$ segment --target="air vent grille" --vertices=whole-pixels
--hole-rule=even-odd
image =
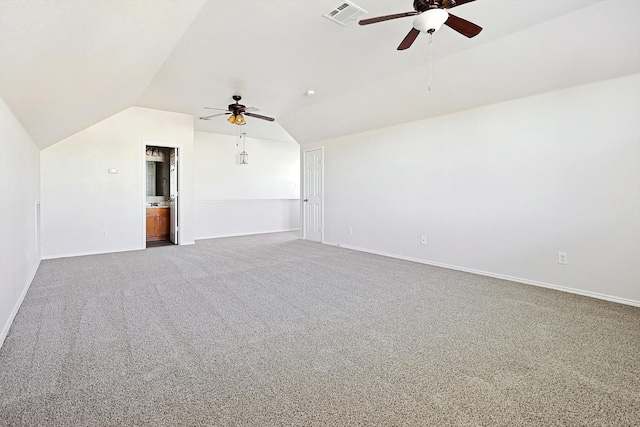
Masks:
[[[367,11],[352,3],[348,1],[345,1],[326,14],[322,15],[325,17],[344,26],[348,23],[356,20],[363,15],[367,13]]]

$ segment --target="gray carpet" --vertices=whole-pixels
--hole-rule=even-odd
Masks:
[[[141,251],[43,261],[0,353],[0,426],[399,426],[640,425],[640,309],[569,294],[307,242],[290,233],[199,241],[195,246],[153,248]]]

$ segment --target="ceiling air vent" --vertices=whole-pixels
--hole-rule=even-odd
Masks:
[[[367,13],[365,10],[348,1],[345,1],[323,16],[344,26],[348,23],[352,21],[356,21],[358,18]]]

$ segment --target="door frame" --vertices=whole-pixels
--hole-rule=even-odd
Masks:
[[[141,182],[142,208],[141,213],[142,235],[141,247],[144,249],[146,248],[146,194],[146,175],[147,171],[146,158],[146,146],[153,146],[177,150],[178,184],[178,202],[176,205],[178,221],[176,225],[178,229],[178,240],[175,245],[182,245],[184,241],[182,236],[183,224],[183,215],[180,214],[183,210],[183,204],[181,195],[183,188],[183,173],[181,165],[182,149],[182,145],[170,143],[145,140],[143,140],[141,147],[141,170],[142,178]]]
[[[325,190],[324,166],[325,166],[324,146],[303,150],[301,162],[302,166],[301,171],[302,175],[301,198],[302,237],[305,240],[307,240],[307,218],[304,199],[305,200],[306,195],[307,181],[307,174],[306,153],[313,151],[320,150],[321,152],[321,186],[322,190],[321,205],[321,223],[320,242],[323,243],[325,242],[324,236],[325,226],[325,214],[324,210]]]
[[[180,170],[179,163],[181,154],[179,148],[171,148],[169,151],[169,162],[170,170],[169,174],[170,178],[169,187],[170,194],[169,207],[169,215],[170,229],[169,240],[173,243],[177,245],[180,237],[180,229],[178,222],[180,218],[178,205],[179,205],[181,198],[179,194],[180,175]],[[175,157],[175,173],[172,173],[171,168],[172,157]],[[178,183],[171,185],[171,177],[173,176]]]

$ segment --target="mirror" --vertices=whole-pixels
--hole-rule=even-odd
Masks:
[[[160,196],[164,197],[167,193],[169,176],[168,175],[169,169],[165,163],[161,162],[147,161],[146,196]]]

